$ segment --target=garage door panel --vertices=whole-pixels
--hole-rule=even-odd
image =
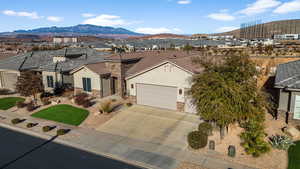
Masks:
[[[300,96],[296,95],[295,98],[295,102],[294,115],[294,119],[300,119]]]
[[[138,104],[150,106],[162,108],[174,110],[176,110],[177,92],[177,88],[173,87],[161,86],[152,85],[142,84],[137,84],[137,102]]]
[[[14,73],[7,73],[3,72],[2,74],[3,84],[2,84],[3,86],[1,87],[11,89],[15,89],[18,77],[18,74]]]

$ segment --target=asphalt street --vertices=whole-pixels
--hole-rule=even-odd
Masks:
[[[4,128],[0,128],[0,169],[142,169],[139,167],[135,166],[116,160],[101,156],[74,148],[63,145],[53,142],[55,139],[55,137],[49,140],[46,140],[21,133]]]

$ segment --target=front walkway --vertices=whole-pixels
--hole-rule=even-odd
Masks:
[[[249,167],[218,159],[216,159],[212,156],[200,155],[187,150],[182,150],[182,149],[160,144],[149,142],[112,134],[101,132],[91,129],[74,127],[53,122],[42,121],[43,125],[44,123],[60,126],[59,128],[66,128],[70,127],[72,130],[69,134],[59,137],[56,142],[94,153],[108,156],[117,159],[142,166],[147,168],[168,169],[176,168],[181,162],[185,161],[194,163],[209,169],[226,169],[230,168],[237,169],[254,169]],[[15,130],[47,139],[50,139],[55,133],[55,132],[44,134],[41,129],[41,125],[37,126],[32,129],[27,129],[25,126],[27,122],[38,122],[41,124],[41,120],[29,117],[24,117],[28,120],[24,123],[14,126],[10,124],[11,119],[18,117],[21,115],[11,112],[4,112],[0,112],[0,126]]]

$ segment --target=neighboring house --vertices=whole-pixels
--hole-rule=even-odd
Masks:
[[[145,52],[143,59],[127,71],[126,75],[127,91],[128,94],[131,99],[138,104],[174,110],[191,113],[196,113],[195,107],[193,106],[192,101],[187,94],[187,91],[191,88],[192,82],[191,84],[192,76],[196,73],[203,71],[198,65],[192,63],[192,57],[201,55],[198,53],[176,52]]]
[[[53,91],[54,88],[63,87],[74,88],[74,82],[73,75],[69,73],[74,69],[86,64],[104,61],[108,53],[98,52],[92,49],[86,48],[66,48],[61,50],[49,51],[43,51],[31,52],[15,56],[0,61],[0,70],[1,88],[7,88],[13,90],[15,89],[15,85],[18,77],[22,71],[34,71],[38,73],[42,76],[44,86],[46,91]]]
[[[280,115],[284,114],[286,117],[287,122],[291,121],[295,122],[300,123],[300,60],[297,61],[294,61],[283,64],[280,64],[277,68],[276,74],[275,83],[274,87],[279,90],[278,111]]]
[[[75,93],[81,92],[85,92],[91,94],[95,96],[99,96],[104,97],[117,94],[122,97],[126,95],[126,91],[125,74],[130,68],[140,61],[144,54],[138,54],[133,56],[129,55],[117,54],[112,54],[105,57],[103,61],[86,64],[82,66],[77,68],[70,72],[74,78],[74,85]]]

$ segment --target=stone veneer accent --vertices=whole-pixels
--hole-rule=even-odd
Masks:
[[[117,61],[113,62],[106,62],[106,66],[109,70],[111,72],[111,76],[117,78],[116,91],[116,92],[119,96],[124,97],[125,90],[125,74],[124,63],[123,65],[121,61]]]
[[[181,102],[177,102],[177,111],[182,112],[184,112],[185,103]]]

